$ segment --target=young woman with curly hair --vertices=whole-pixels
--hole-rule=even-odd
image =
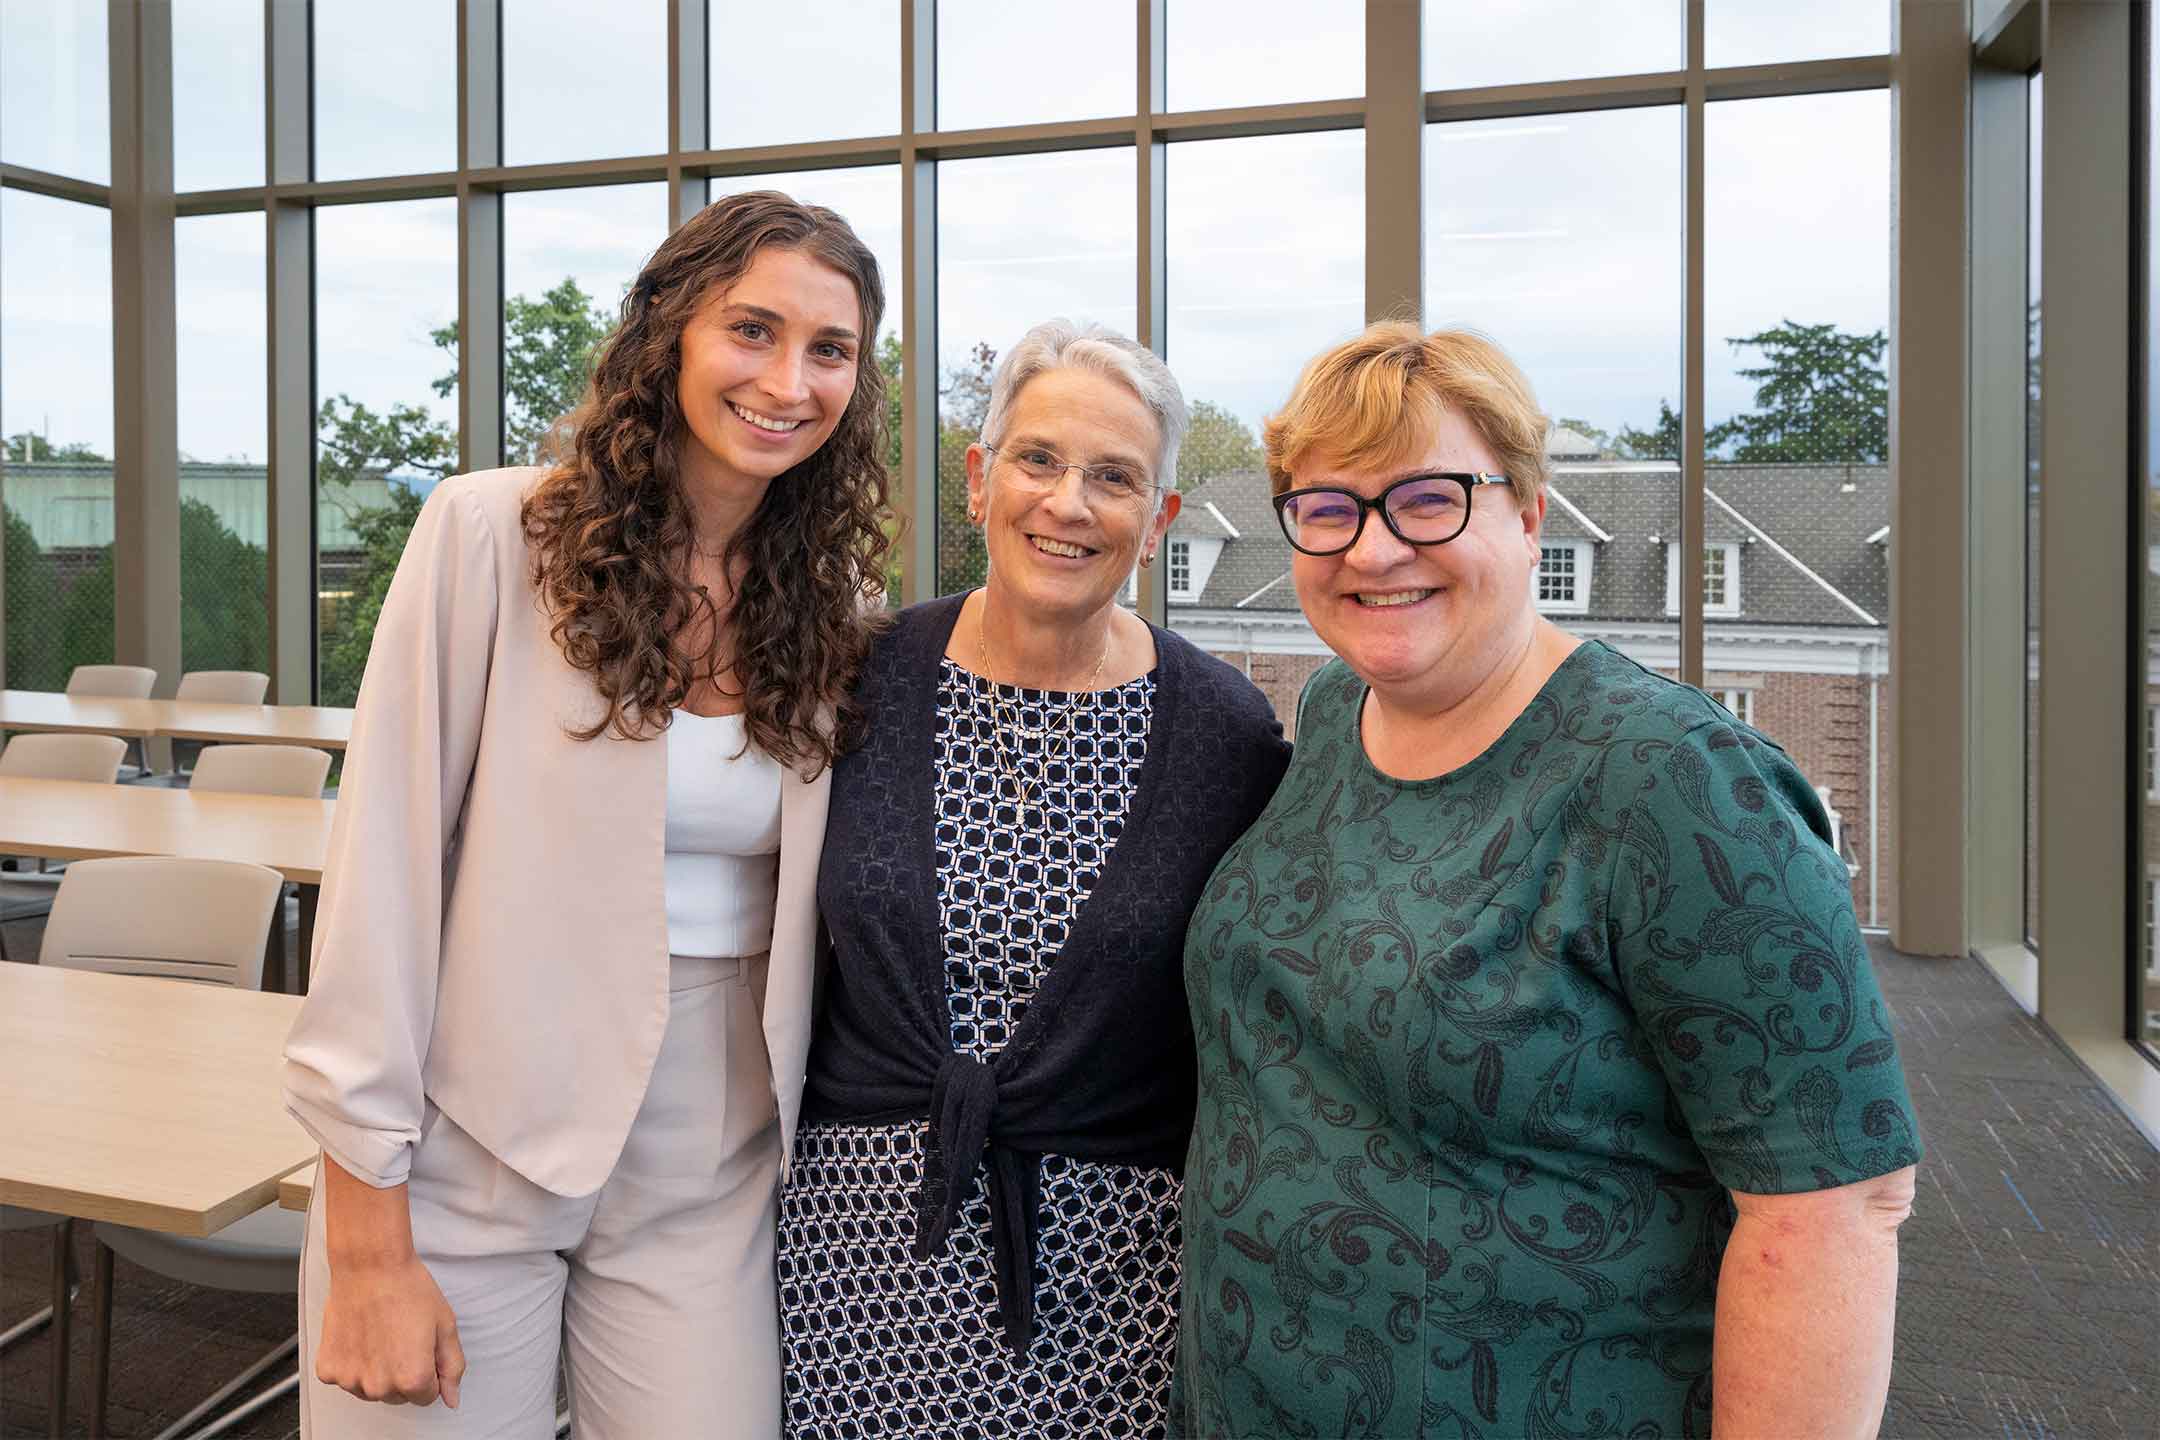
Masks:
[[[876,261],[839,215],[762,191],[721,200],[670,236],[640,274],[553,467],[498,470],[445,481],[427,501],[385,600],[360,696],[325,876],[310,993],[285,1051],[287,1105],[324,1147],[302,1272],[303,1430],[316,1437],[550,1434],[560,1364],[580,1436],[772,1436],[780,1427],[774,1248],[776,1182],[799,1106],[810,1015],[818,872],[832,765],[857,725],[849,691],[872,635],[885,541],[881,376],[870,355],[884,303]]]

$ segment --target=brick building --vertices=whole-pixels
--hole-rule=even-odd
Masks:
[[[1834,812],[1863,922],[1888,925],[1894,885],[1888,841],[1894,788],[1887,618],[1888,472],[1883,465],[1712,465],[1707,473],[1705,541],[1705,689],[1788,751]],[[1665,674],[1677,672],[1679,473],[1672,465],[1555,458],[1535,600],[1540,610],[1572,633],[1604,641]],[[1256,472],[1217,478],[1189,493],[1166,547],[1172,626],[1247,672],[1291,728],[1298,693],[1328,654],[1302,616],[1289,575],[1292,554],[1271,511],[1264,477]]]

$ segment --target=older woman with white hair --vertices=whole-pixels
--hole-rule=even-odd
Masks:
[[[1289,755],[1271,707],[1242,675],[1117,603],[1136,565],[1150,565],[1179,504],[1172,479],[1188,412],[1175,378],[1146,348],[1103,328],[1054,321],[1033,328],[998,366],[982,441],[968,450],[969,518],[983,529],[991,567],[982,589],[910,608],[877,646],[858,686],[869,736],[836,765],[819,903],[833,945],[806,1082],[804,1121],[782,1195],[779,1258],[787,1434],[791,1436],[1160,1434],[1177,1328],[1180,1178],[1196,1099],[1180,959],[1187,921],[1221,853],[1267,803]]]

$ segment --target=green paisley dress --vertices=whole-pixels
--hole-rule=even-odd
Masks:
[[[1783,751],[1705,697],[1591,641],[1572,653],[1497,743],[1474,761],[1436,780],[1397,782],[1371,766],[1358,733],[1365,686],[1337,660],[1306,687],[1293,763],[1270,807],[1219,864],[1188,929],[1185,976],[1198,1045],[1200,1103],[1184,1181],[1181,1325],[1172,1436],[1675,1437],[1709,1432],[1712,1323],[1719,1264],[1735,1215],[1727,1192],[1790,1193],[1850,1184],[1915,1163],[1922,1150],[1896,1048],[1818,797]]]

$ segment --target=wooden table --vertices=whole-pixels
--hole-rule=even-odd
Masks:
[[[157,735],[164,715],[159,707],[169,702],[91,697],[72,697],[58,692],[11,690],[0,691],[0,730],[105,734],[131,739],[145,739]]]
[[[149,702],[161,707],[158,734],[170,738],[231,743],[263,743],[301,745],[341,752],[349,743],[353,710],[333,707],[225,704],[177,700]]]
[[[0,962],[0,1116],[4,1116],[5,1144],[0,1144],[0,1202],[190,1236],[206,1236],[276,1200],[280,1178],[316,1159],[317,1145],[283,1110],[279,1060],[299,999],[192,983]]]
[[[274,869],[299,886],[300,914],[297,974],[288,988],[304,995],[319,889],[336,801],[229,793],[202,793],[157,787],[0,777],[0,853],[68,860],[114,856],[164,855],[249,862]],[[273,988],[273,976],[265,973],[265,988]]]
[[[277,1202],[282,1209],[300,1212],[308,1211],[318,1174],[318,1164],[312,1163],[285,1176],[278,1183]]]
[[[134,739],[159,737],[230,743],[283,743],[342,751],[349,742],[353,713],[349,708],[305,706],[249,705],[170,700],[131,700],[68,696],[62,693],[10,689],[0,693],[0,730],[45,731],[108,734]]]

